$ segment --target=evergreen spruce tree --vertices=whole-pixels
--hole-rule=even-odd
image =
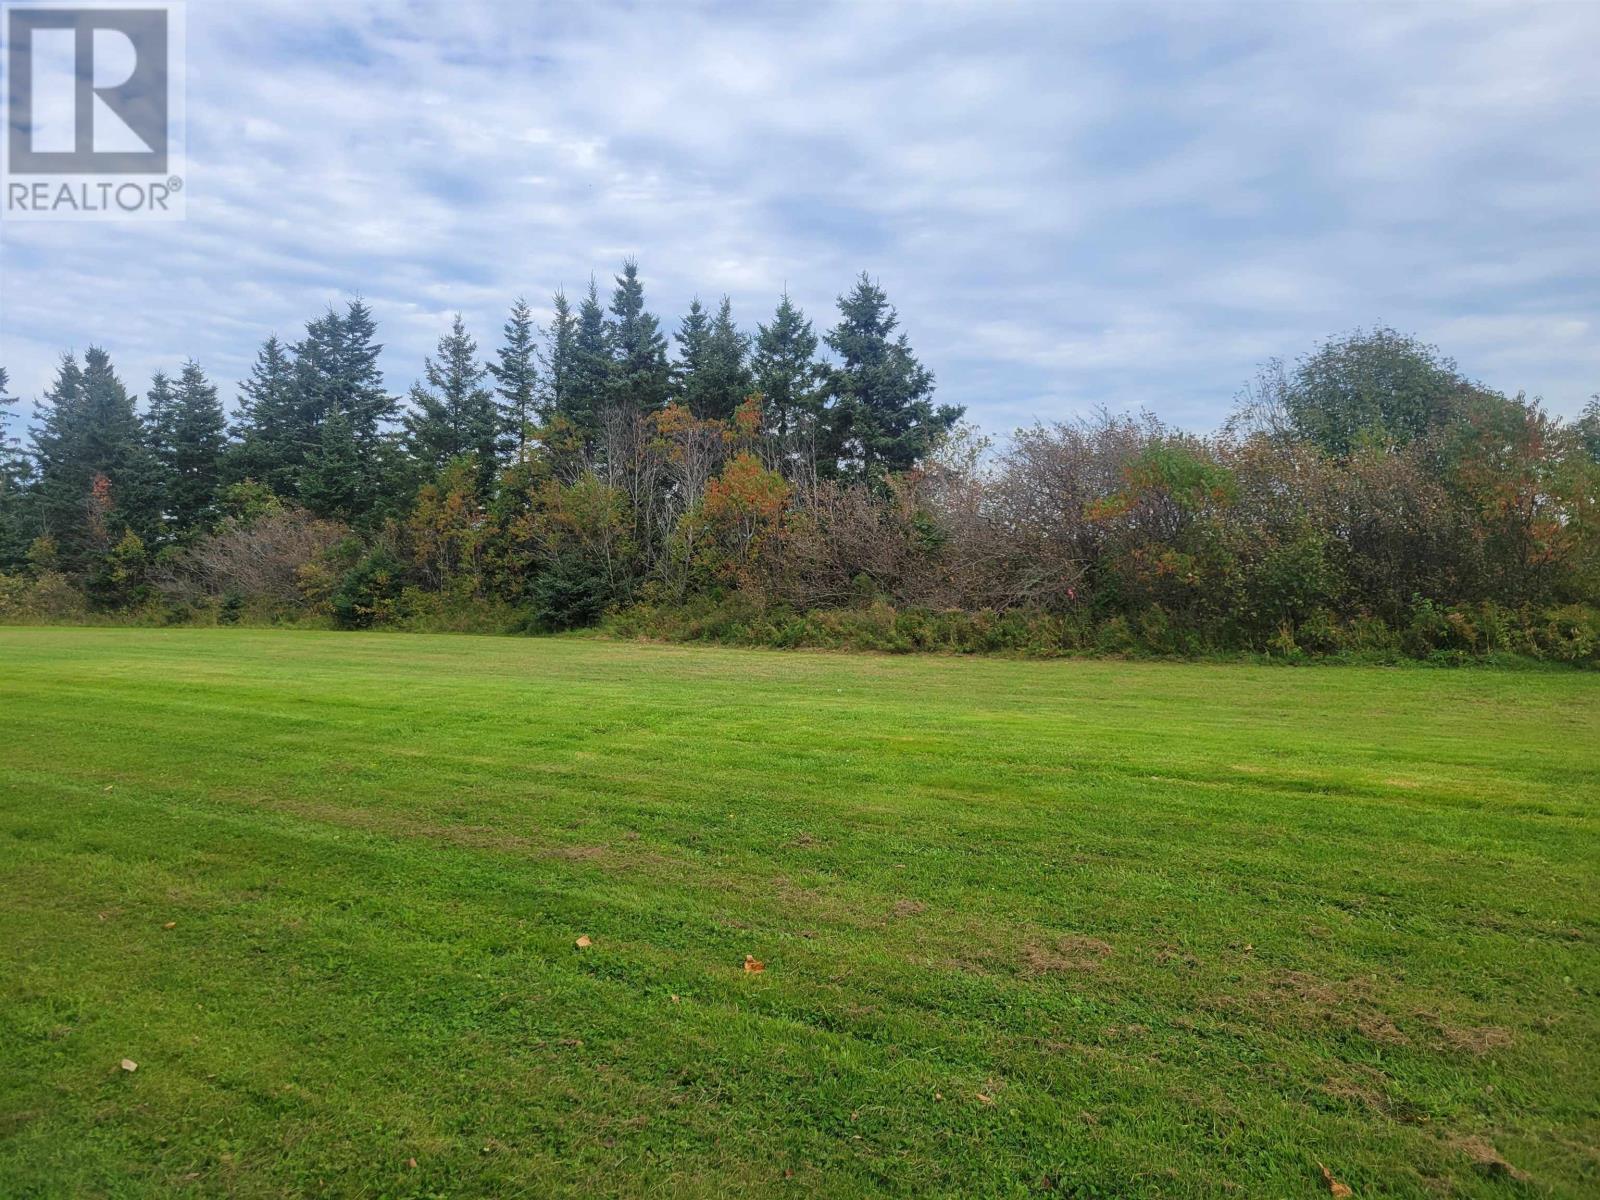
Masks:
[[[231,432],[236,439],[227,456],[225,474],[230,483],[250,479],[265,485],[282,497],[295,496],[299,469],[307,447],[297,404],[296,365],[289,351],[274,334],[262,345],[248,379],[241,384],[237,416]]]
[[[371,514],[380,505],[383,480],[383,441],[387,427],[399,413],[399,400],[387,392],[378,363],[383,347],[376,340],[376,324],[368,307],[359,298],[350,302],[340,324],[342,333],[338,341],[336,406],[348,419],[357,450],[359,486],[358,509],[362,515]]]
[[[841,364],[830,372],[828,392],[833,402],[825,445],[823,468],[869,480],[878,480],[889,473],[907,470],[932,450],[940,436],[958,421],[964,409],[946,405],[935,408],[930,400],[935,380],[912,353],[905,334],[893,337],[899,317],[882,290],[863,272],[851,294],[839,297],[840,323],[827,335],[827,344],[840,356]]]
[[[671,371],[666,355],[667,344],[656,317],[645,310],[643,290],[635,260],[629,259],[624,262],[623,274],[617,277],[610,308],[613,318],[610,335],[612,369],[608,397],[611,402],[626,411],[641,413],[654,412],[665,405],[671,391]]]
[[[431,477],[457,457],[470,454],[476,456],[478,494],[488,495],[494,476],[500,423],[492,395],[482,384],[490,371],[477,360],[477,344],[466,331],[461,315],[455,315],[450,333],[440,339],[436,357],[425,360],[426,385],[414,385],[411,394],[413,409],[404,418],[407,448],[426,476]]]
[[[519,297],[515,302],[504,328],[504,342],[495,361],[489,365],[489,371],[494,376],[501,401],[501,425],[505,432],[505,445],[519,462],[525,458],[529,433],[539,417],[535,330],[531,312],[525,300]]]
[[[541,355],[543,363],[541,415],[546,418],[557,415],[570,417],[572,387],[577,369],[578,320],[563,290],[558,289],[553,297],[553,314],[546,346]]]
[[[376,340],[376,325],[369,308],[359,299],[350,302],[342,315],[331,307],[323,316],[307,324],[305,337],[294,346],[294,419],[290,442],[298,449],[290,471],[295,478],[305,478],[301,469],[312,453],[322,454],[321,426],[335,413],[343,414],[356,452],[354,520],[375,520],[383,501],[389,455],[385,445],[389,424],[398,413],[399,401],[385,390],[378,362],[382,347]]]
[[[336,406],[348,418],[356,445],[368,451],[377,444],[383,428],[398,412],[398,400],[386,391],[379,362],[383,346],[376,341],[376,324],[370,310],[360,298],[350,301],[340,322],[341,335],[337,343],[336,361],[337,365]]]
[[[24,563],[27,542],[26,489],[29,473],[27,460],[23,454],[20,441],[11,431],[12,414],[8,411],[18,400],[10,393],[8,371],[0,366],[0,572],[14,570]]]
[[[675,397],[678,402],[699,416],[705,407],[703,396],[706,383],[705,369],[710,328],[709,316],[697,296],[692,299],[688,313],[681,321],[675,339],[678,344],[678,361],[675,372]]]
[[[584,436],[591,445],[597,437],[601,415],[606,405],[611,372],[609,332],[594,280],[591,278],[588,290],[580,305],[574,339],[573,366],[565,406],[561,411]]]
[[[0,365],[0,462],[9,462],[11,456],[19,452],[17,441],[10,435],[9,422],[12,414],[8,411],[17,401],[17,397],[9,393],[9,371]]]
[[[339,411],[342,400],[340,374],[345,357],[344,344],[344,323],[331,306],[323,315],[307,323],[304,337],[292,346],[294,404],[290,440],[294,448],[294,466],[297,470],[319,443],[322,423],[335,411]]]
[[[9,409],[17,403],[17,397],[11,394],[9,388],[9,374],[6,368],[0,366],[0,471],[8,472],[21,469],[18,465],[21,457],[20,441],[11,433],[10,426],[12,415]]]
[[[55,540],[58,560],[64,553],[69,559],[75,556],[84,496],[93,476],[93,468],[85,462],[82,448],[84,416],[83,373],[74,354],[64,354],[54,380],[39,402],[36,426],[32,434],[33,456],[38,474],[34,495],[41,533]]]
[[[145,412],[142,420],[144,445],[150,459],[150,480],[160,498],[164,521],[176,479],[173,448],[176,400],[170,377],[159,368],[153,375],[145,397]]]
[[[826,369],[817,359],[818,340],[809,321],[785,292],[781,298],[771,324],[760,324],[751,360],[755,389],[762,395],[768,433],[786,448],[794,438],[814,436],[823,411]]]
[[[209,527],[215,514],[225,442],[225,417],[216,387],[209,382],[200,366],[192,360],[184,364],[173,400],[167,435],[163,442],[162,477],[166,485],[165,512],[170,531],[181,540]]]
[[[749,352],[749,339],[738,330],[732,319],[730,297],[723,296],[716,316],[711,323],[706,344],[701,401],[702,409],[695,415],[725,420],[731,418],[734,411],[748,396],[752,389],[752,376],[747,363]]]
[[[144,445],[144,433],[132,398],[117,377],[107,352],[90,346],[81,369],[73,355],[65,355],[53,386],[45,395],[33,441],[39,477],[36,487],[40,531],[55,538],[60,563],[69,571],[83,572],[127,530],[150,541],[159,511],[154,464]]]
[[[362,498],[360,477],[361,459],[349,418],[342,411],[335,411],[322,422],[317,443],[299,471],[298,494],[304,505],[317,515],[349,522],[356,519]]]

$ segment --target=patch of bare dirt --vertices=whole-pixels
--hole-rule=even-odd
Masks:
[[[1389,1116],[1388,1098],[1382,1087],[1386,1077],[1372,1069],[1352,1065],[1352,1070],[1356,1073],[1354,1078],[1331,1077],[1321,1086],[1324,1093],[1335,1099],[1360,1106],[1375,1114]]]
[[[1497,1026],[1455,1025],[1430,1012],[1419,1011],[1415,1015],[1417,1019],[1432,1026],[1442,1046],[1450,1051],[1475,1057],[1482,1057],[1512,1044],[1515,1039],[1510,1030]]]
[[[1215,998],[1206,1005],[1220,1011],[1249,1014],[1254,1017],[1284,1019],[1306,1028],[1329,1026],[1355,1033],[1377,1044],[1396,1046],[1410,1044],[1410,1039],[1382,1004],[1371,982],[1362,978],[1326,979],[1305,971],[1281,970],[1268,976],[1265,987],[1240,995]]]
[[[573,846],[556,848],[546,852],[548,857],[569,861],[593,861],[605,858],[610,854],[609,846],[595,846]]]
[[[1086,972],[1098,970],[1104,960],[1113,954],[1113,948],[1102,940],[1080,935],[1066,935],[1056,939],[1051,946],[1032,944],[1025,948],[1023,956],[1026,973],[1036,975],[1069,972]]]
[[[1156,949],[1155,960],[1158,965],[1167,966],[1179,966],[1189,969],[1195,969],[1202,965],[1201,960],[1189,951],[1170,943],[1163,943]]]
[[[1392,1095],[1389,1077],[1376,1068],[1352,1063],[1341,1064],[1341,1074],[1329,1077],[1321,1087],[1326,1095],[1390,1120],[1413,1125],[1425,1125],[1431,1121],[1427,1111],[1410,1100]]]
[[[1478,1137],[1467,1137],[1454,1140],[1454,1146],[1468,1157],[1476,1170],[1487,1177],[1525,1181],[1530,1177],[1504,1159],[1489,1143]]]

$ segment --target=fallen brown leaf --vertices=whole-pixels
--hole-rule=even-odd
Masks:
[[[975,1093],[978,1101],[986,1105],[992,1105],[996,1102],[993,1097],[981,1092]]]
[[[414,1157],[407,1160],[407,1167],[411,1169],[416,1169],[418,1165],[417,1161]]]
[[[1331,1196],[1338,1198],[1347,1198],[1353,1196],[1352,1189],[1348,1186],[1334,1177],[1331,1171],[1325,1165],[1318,1163],[1322,1176]]]
[[[586,935],[580,935],[576,940],[575,944],[577,948],[589,948],[592,944],[591,939]]]
[[[765,971],[765,963],[754,958],[753,955],[747,954],[744,961],[743,968],[746,973],[755,973]]]
[[[176,925],[176,921],[168,921],[161,927],[165,930],[169,930],[174,929]]]

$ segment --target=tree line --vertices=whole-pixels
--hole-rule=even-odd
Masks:
[[[0,423],[0,617],[330,621],[349,626],[572,628],[606,618],[623,631],[797,644],[1186,652],[1243,648],[1298,655],[1354,649],[1420,654],[1508,649],[1582,661],[1600,653],[1600,399],[1573,423],[1552,419],[1537,402],[1483,388],[1433,348],[1382,327],[1332,339],[1293,363],[1268,363],[1218,434],[1173,430],[1148,413],[1033,426],[996,445],[961,423],[962,408],[934,402],[934,377],[913,351],[884,290],[864,273],[843,296],[822,335],[786,295],[754,333],[739,329],[727,297],[711,308],[696,299],[669,335],[648,308],[636,263],[625,262],[605,301],[593,280],[576,303],[557,291],[544,329],[519,299],[487,354],[457,316],[404,398],[385,389],[376,319],[361,299],[318,315],[295,341],[265,340],[228,416],[215,385],[195,361],[152,377],[140,405],[100,346],[64,356],[27,432]],[[1,368],[0,403],[14,404]]]

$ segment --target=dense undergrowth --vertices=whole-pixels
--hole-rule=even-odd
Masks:
[[[1215,659],[1246,658],[1294,663],[1423,661],[1443,665],[1520,665],[1539,663],[1600,667],[1600,607],[1576,604],[1540,609],[1509,609],[1493,603],[1444,607],[1419,599],[1407,624],[1397,627],[1373,616],[1346,620],[1322,613],[1298,624],[1285,623],[1269,638],[1253,638],[1236,626],[1196,627],[1177,621],[1158,605],[1136,615],[1054,614],[1040,610],[970,611],[898,607],[881,599],[847,607],[805,610],[762,604],[734,592],[678,604],[640,603],[600,614],[597,631],[616,639],[783,649],[814,649],[900,654],[981,654],[1039,658],[1068,657]],[[339,628],[337,615],[226,598],[216,603],[158,603],[120,611],[96,611],[59,575],[36,579],[0,576],[0,623],[157,627],[217,626]],[[369,627],[401,632],[521,635],[562,632],[567,623],[542,619],[539,612],[495,600],[452,601],[436,592],[406,587]]]

